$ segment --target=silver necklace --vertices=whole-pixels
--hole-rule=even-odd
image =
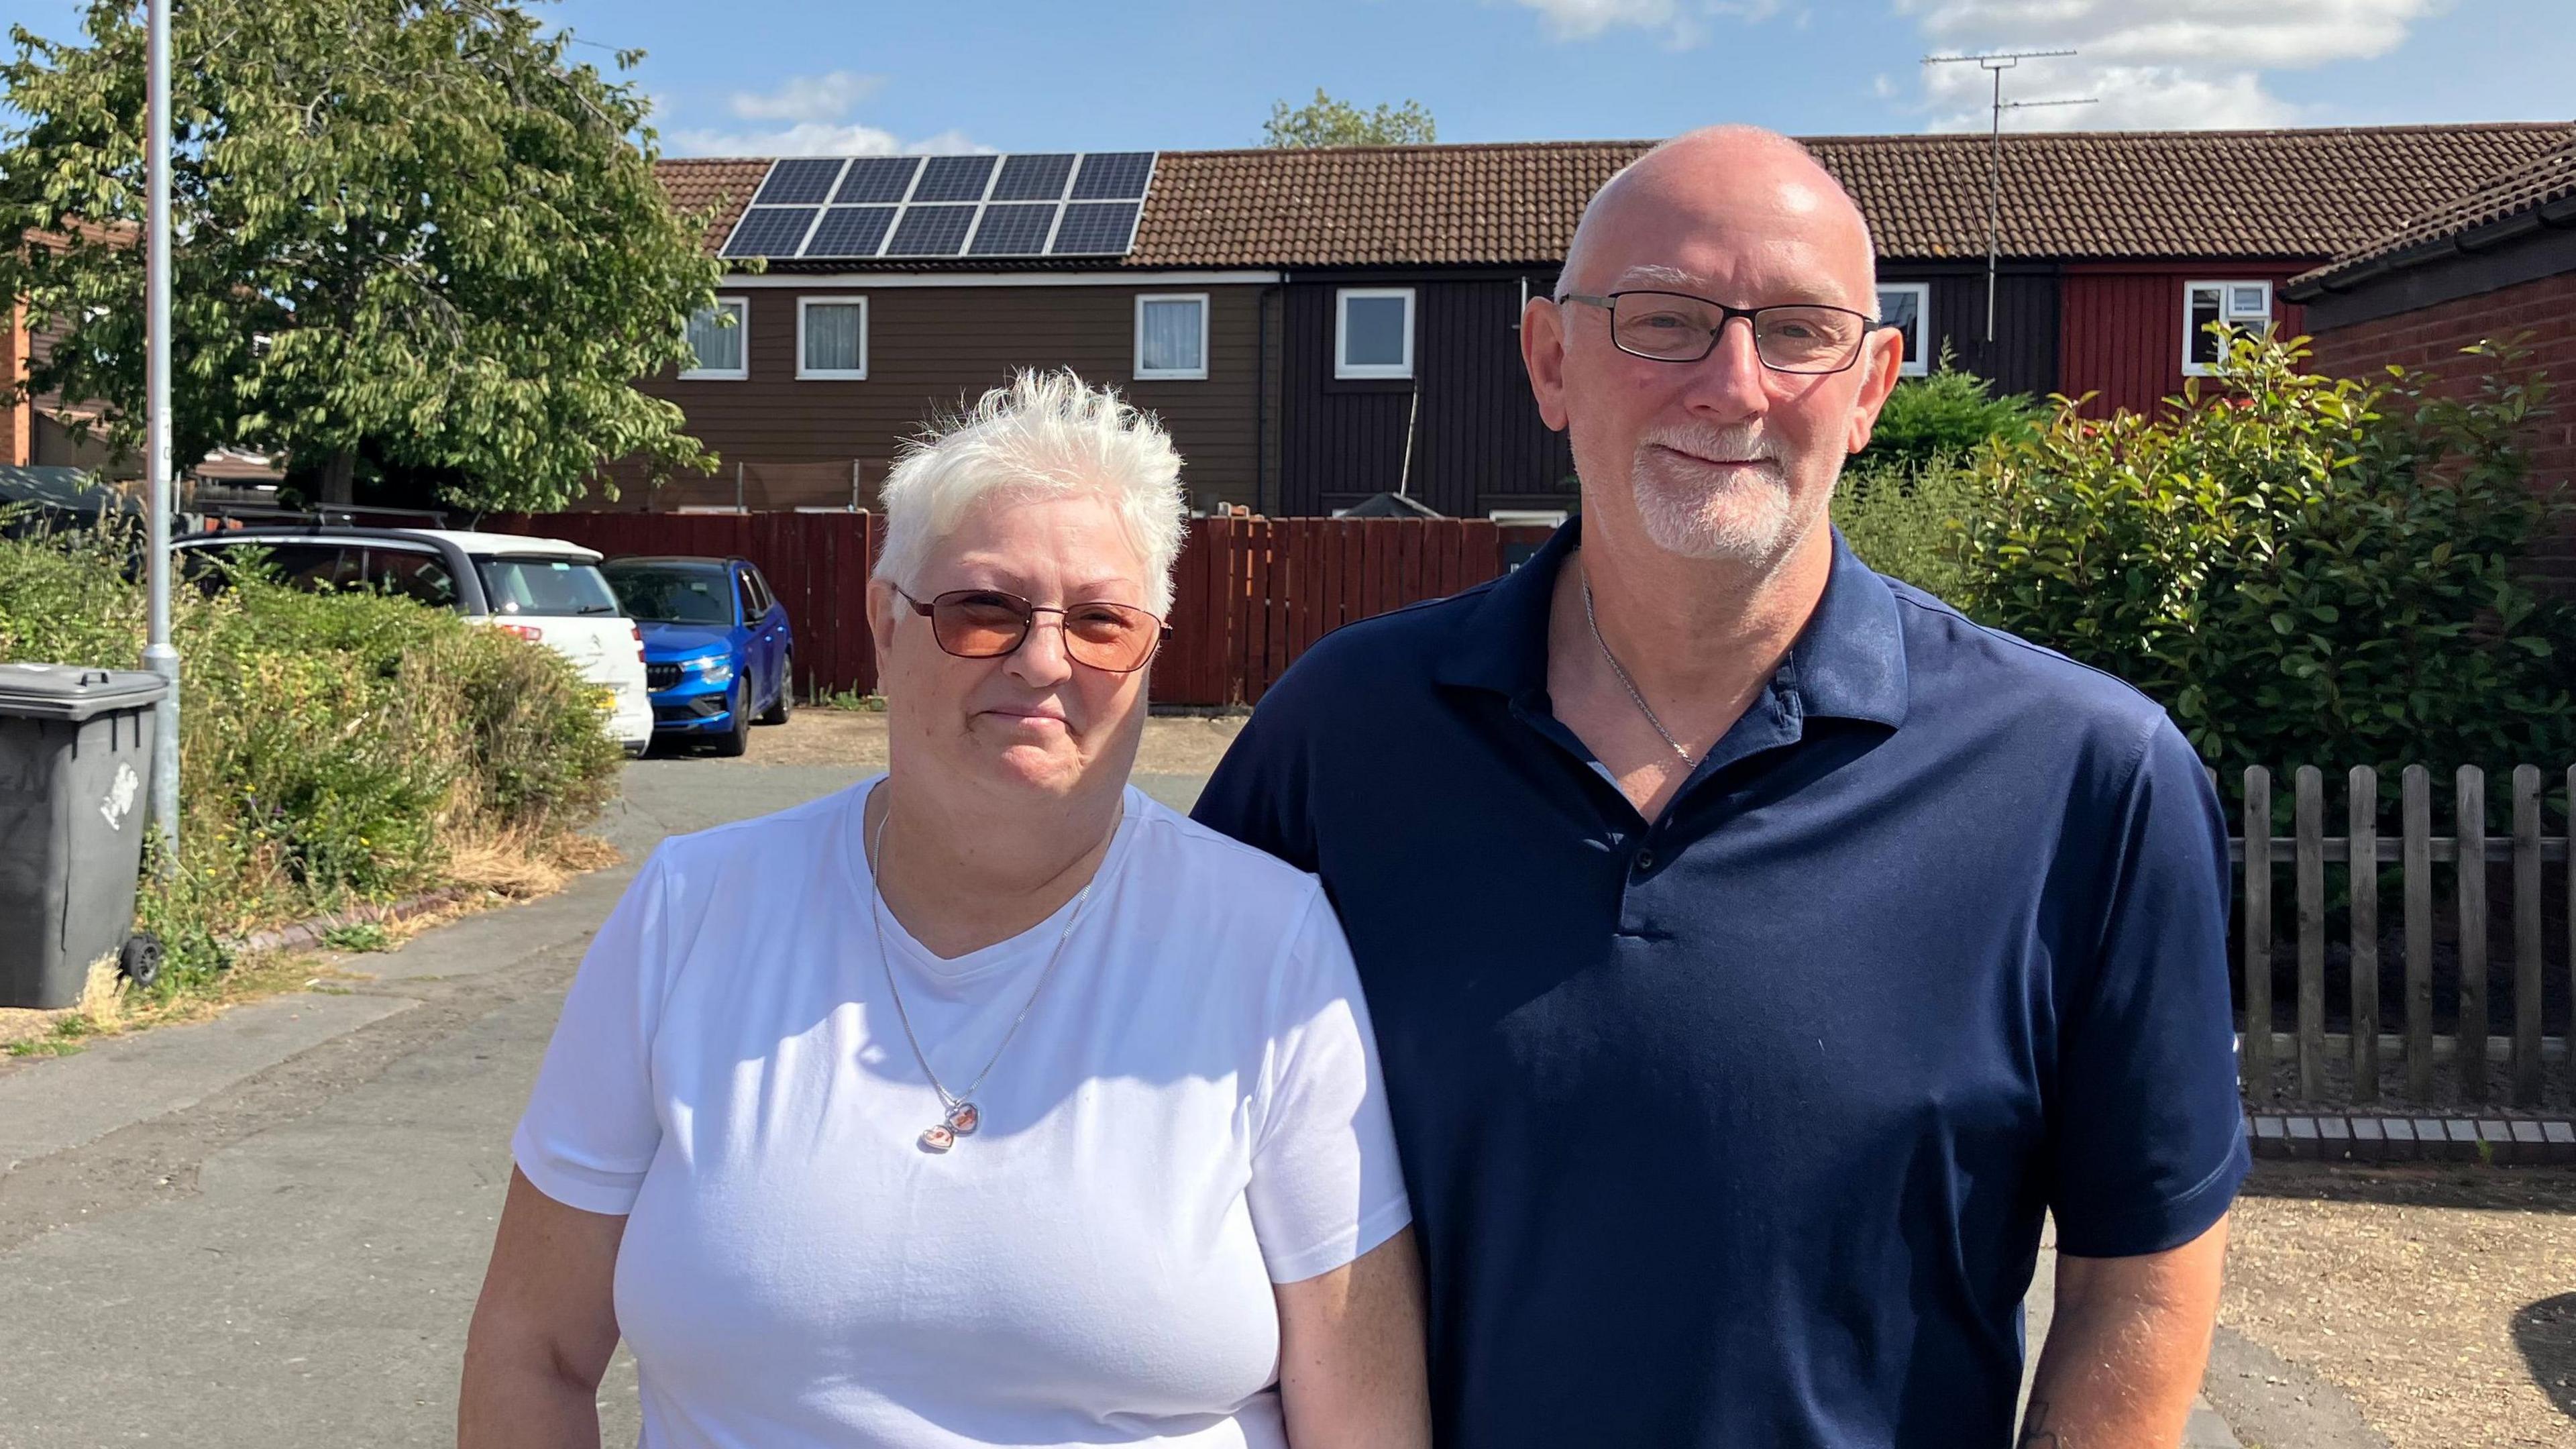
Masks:
[[[925,1129],[916,1141],[923,1152],[942,1155],[953,1148],[960,1137],[974,1133],[980,1125],[980,1111],[973,1098],[1033,1009],[1078,922],[1097,879],[1097,872],[1074,899],[1072,910],[1029,996],[987,1062],[962,1093],[951,1092],[940,1079],[922,1047],[903,1000],[882,931],[882,916],[887,910],[880,883],[883,861],[883,835],[892,815],[892,800],[872,833],[870,872],[872,929],[891,998],[910,1048],[942,1104],[942,1120]]]
[[[1609,647],[1599,627],[1587,570],[1581,580],[1587,623],[1603,658],[1624,687],[1642,716],[1679,758],[1686,768],[1696,766],[1692,755],[1661,722],[1647,702],[1629,674]]]

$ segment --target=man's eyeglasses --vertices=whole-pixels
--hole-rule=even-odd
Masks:
[[[1758,358],[1771,371],[1809,375],[1839,373],[1855,364],[1869,332],[1882,325],[1861,312],[1827,305],[1801,304],[1738,308],[1688,294],[1655,290],[1625,290],[1604,295],[1563,294],[1555,300],[1604,308],[1610,315],[1611,339],[1622,352],[1656,361],[1692,363],[1710,356],[1726,326],[1737,317],[1747,318],[1751,326]]]
[[[935,641],[943,651],[960,658],[985,659],[1011,655],[1027,640],[1040,613],[1060,616],[1066,654],[1076,662],[1110,673],[1131,673],[1146,666],[1170,631],[1160,618],[1140,608],[1103,601],[1078,603],[1059,608],[1039,606],[1020,596],[999,590],[975,589],[944,592],[925,603],[897,587],[894,592],[919,614],[930,619]]]

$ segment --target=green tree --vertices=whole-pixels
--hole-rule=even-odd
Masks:
[[[1292,109],[1284,99],[1276,102],[1264,127],[1263,146],[1286,149],[1350,146],[1430,144],[1437,140],[1434,118],[1419,102],[1409,99],[1398,106],[1382,104],[1368,111],[1332,97],[1319,87],[1311,104]]]
[[[182,461],[227,442],[321,463],[327,493],[346,499],[358,456],[442,477],[459,503],[545,510],[578,495],[603,458],[642,457],[656,473],[711,464],[675,406],[637,392],[634,379],[689,360],[685,319],[710,301],[721,270],[700,252],[700,219],[675,215],[653,177],[647,99],[635,85],[565,59],[568,43],[509,0],[193,0],[173,12],[173,443]],[[0,236],[51,239],[0,250],[0,292],[26,299],[35,325],[66,329],[28,386],[104,403],[107,441],[122,452],[139,451],[144,419],[145,32],[136,0],[92,0],[77,44],[49,41],[13,26],[16,57],[0,69],[8,106],[27,121],[0,134]]]

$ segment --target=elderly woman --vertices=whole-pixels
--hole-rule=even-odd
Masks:
[[[869,595],[891,726],[889,773],[803,807],[665,842],[604,925],[578,973],[513,1145],[516,1166],[466,1353],[459,1436],[466,1449],[596,1443],[595,1390],[621,1335],[639,1359],[645,1446],[1286,1445],[1341,1449],[1428,1445],[1417,1265],[1366,1015],[1338,922],[1312,878],[1194,825],[1128,786],[1183,522],[1176,453],[1153,420],[1068,374],[1026,375],[906,452],[885,485],[888,542]]]

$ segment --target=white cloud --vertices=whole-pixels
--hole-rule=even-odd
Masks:
[[[860,124],[803,123],[768,131],[677,130],[665,137],[670,154],[702,156],[815,156],[982,153],[997,149],[975,141],[954,128],[930,137],[907,141],[884,129]]]
[[[1656,34],[1669,49],[1688,49],[1709,38],[1710,22],[1721,18],[1752,25],[1769,20],[1787,8],[1788,0],[1511,0],[1516,5],[1539,13],[1551,38],[1563,41],[1592,39],[1617,28],[1636,29]],[[1803,25],[1807,14],[1802,6],[1795,19]]]
[[[2164,0],[2150,7],[2131,0],[1894,0],[1897,13],[1916,18],[1925,37],[1939,53],[1968,54],[2012,50],[2075,49],[2075,57],[2027,60],[2005,75],[2006,101],[2098,96],[2098,104],[2006,111],[2006,129],[2191,129],[2278,126],[2305,120],[2302,109],[2266,88],[2266,73],[2383,56],[2401,44],[2416,23],[2448,11],[2455,0]],[[1932,130],[1984,129],[1988,123],[1992,79],[1977,66],[1925,65],[1922,96]]]
[[[825,75],[792,77],[776,89],[766,93],[736,92],[729,97],[728,106],[733,115],[748,120],[806,122],[832,121],[847,115],[853,106],[879,88],[883,78],[835,70]]]
[[[731,114],[746,121],[788,121],[786,126],[741,129],[702,127],[673,130],[663,138],[671,154],[706,156],[824,156],[990,152],[996,148],[975,142],[955,128],[928,137],[908,141],[890,130],[845,119],[852,109],[881,86],[883,78],[836,70],[824,75],[794,77],[766,93],[736,92],[727,99]]]

